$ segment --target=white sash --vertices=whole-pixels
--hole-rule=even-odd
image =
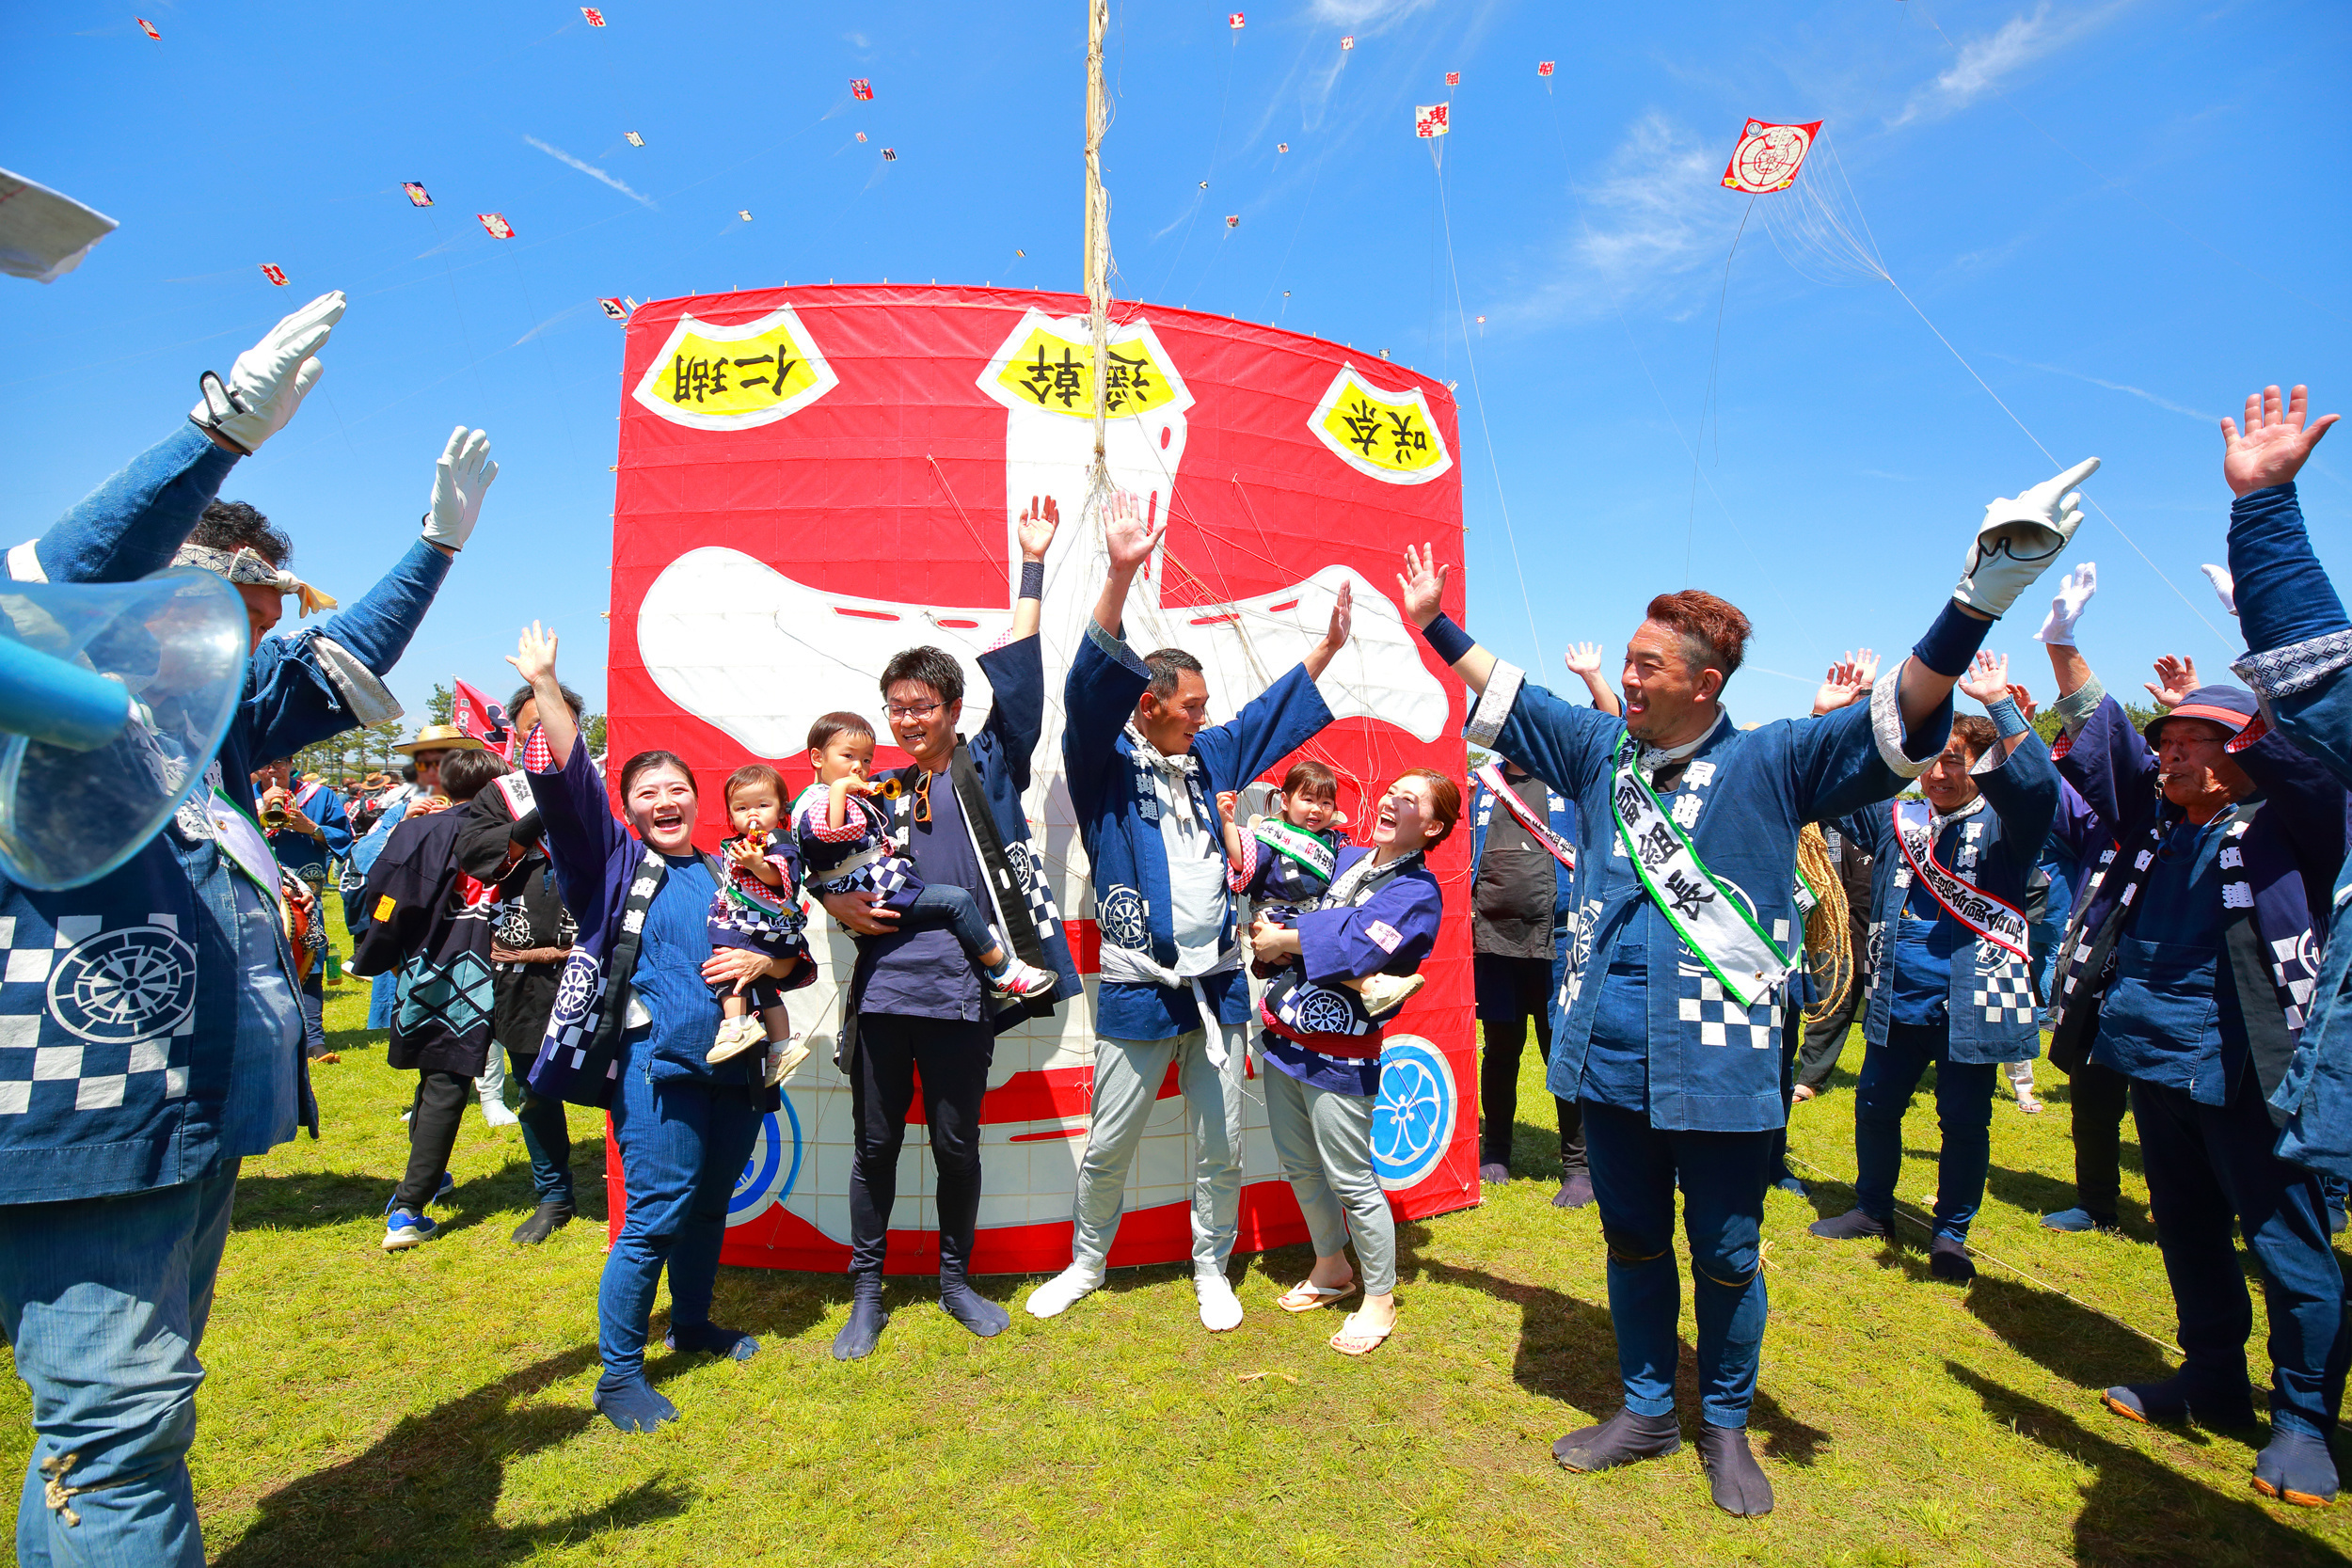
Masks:
[[[1935,860],[1933,853],[1933,808],[1926,801],[1908,802],[1898,800],[1891,808],[1893,825],[1906,863],[1950,915],[1978,937],[2007,950],[2020,959],[2027,959],[2027,922],[2021,911],[1957,876]]]
[[[236,808],[225,794],[215,789],[209,814],[214,826],[215,840],[230,861],[275,907],[281,896],[279,865],[264,833],[249,816]]]
[[[1622,847],[1649,897],[1684,942],[1699,958],[1732,999],[1744,1008],[1759,1005],[1785,977],[1788,962],[1741,898],[1711,873],[1698,857],[1686,833],[1669,817],[1634,765],[1631,737],[1621,734],[1613,759],[1612,802]]]
[[[1547,820],[1538,819],[1517,793],[1508,787],[1499,767],[1491,760],[1473,771],[1476,779],[1488,789],[1491,797],[1504,805],[1524,829],[1567,870],[1575,870],[1575,848],[1557,834]]]

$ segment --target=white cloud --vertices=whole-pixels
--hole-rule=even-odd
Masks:
[[[1736,206],[1723,202],[1717,168],[1722,152],[1654,112],[1635,123],[1605,166],[1600,182],[1581,191],[1581,222],[1568,247],[1572,265],[1530,302],[1534,314],[1555,317],[1589,314],[1684,274],[1721,263],[1737,214]]]
[[[649,208],[659,209],[653,200],[602,168],[572,155],[533,136],[526,135],[523,138],[527,144],[582,172]]]
[[[2003,80],[2102,26],[2132,0],[2109,0],[2106,4],[2054,14],[2050,0],[2042,0],[2030,16],[2016,14],[1991,35],[1959,42],[1955,61],[1931,83],[1915,90],[1901,113],[1889,122],[1892,126],[1952,114],[1999,87]]]
[[[1369,35],[1383,31],[1419,11],[1428,8],[1436,0],[1312,0],[1311,14],[1316,21]]]
[[[2209,424],[2217,424],[2218,417],[2180,404],[2142,388],[2052,365],[2011,358],[2008,355],[1995,356],[2021,366],[2069,378],[2139,399],[2162,409]]]

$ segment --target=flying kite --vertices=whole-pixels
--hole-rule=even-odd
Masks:
[[[599,28],[607,25],[600,10],[595,8],[581,7],[581,12],[590,26]]]
[[[428,192],[421,182],[405,182],[401,186],[413,206],[421,208],[430,208],[433,203]]]
[[[516,231],[501,214],[477,214],[477,219],[491,237],[501,240],[512,239]]]
[[[1230,229],[1237,229],[1241,217],[1237,214],[1228,214],[1225,219],[1226,226]]]
[[[1785,190],[1793,184],[1821,122],[1779,124],[1749,119],[1723,175],[1723,186],[1753,194],[1768,194]]]
[[[1230,28],[1237,31],[1242,29],[1245,25],[1245,14],[1239,10],[1229,14],[1228,20]]]
[[[154,25],[144,18],[134,18],[137,25],[151,40],[160,40],[161,34]]]
[[[289,280],[283,270],[276,264],[262,263],[260,269],[267,280],[275,286],[286,286]]]
[[[1550,77],[1554,71],[1554,62],[1549,60],[1542,60],[1537,64],[1537,74],[1541,77]]]
[[[861,131],[854,134],[857,142],[862,143],[866,142],[867,139],[866,134]]]
[[[874,93],[868,79],[851,79],[850,86],[853,98],[862,101],[873,101]]]
[[[739,214],[741,220],[747,222],[753,221],[753,214],[747,210],[739,210]]]
[[[645,145],[644,138],[640,134],[634,131],[625,132],[626,138],[630,145],[641,148]]]
[[[607,316],[615,320],[626,320],[630,312],[621,299],[606,297],[599,299],[598,303]]]
[[[1425,139],[1445,135],[1449,133],[1449,104],[1417,105],[1415,119],[1415,133],[1418,137]]]
[[[636,300],[629,296],[622,296],[622,304],[631,314],[638,308]]]
[[[1460,72],[1456,71],[1452,71],[1445,73],[1445,82],[1448,87],[1458,87],[1460,80]]]
[[[1278,154],[1286,153],[1289,150],[1287,142],[1278,142]]]
[[[1341,44],[1343,51],[1352,51],[1355,45],[1355,39],[1353,35],[1348,35],[1342,38]]]
[[[1204,192],[1208,187],[1208,182],[1204,180],[1199,182],[1199,188]]]
[[[882,151],[882,156],[884,161],[898,161],[898,155],[894,149],[885,147]]]

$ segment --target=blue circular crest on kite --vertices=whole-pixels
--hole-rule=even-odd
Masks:
[[[1453,1138],[1458,1099],[1452,1070],[1441,1053],[1420,1036],[1391,1037],[1384,1046],[1380,1060],[1379,1092],[1375,1105],[1371,1147],[1372,1164],[1385,1190],[1397,1191],[1419,1184],[1435,1168]]]
[[[729,1202],[727,1223],[731,1227],[748,1220],[787,1198],[796,1183],[802,1161],[802,1130],[788,1093],[781,1102],[782,1123],[773,1112],[763,1118],[752,1151],[736,1181]]]

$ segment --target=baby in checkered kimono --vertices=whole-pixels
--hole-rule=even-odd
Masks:
[[[712,948],[742,948],[771,958],[797,954],[806,921],[800,904],[800,877],[789,838],[779,838],[785,785],[778,770],[765,764],[751,764],[730,774],[723,793],[735,834],[721,843],[723,879],[707,915]],[[762,979],[716,987],[723,1020],[707,1060],[714,1064],[730,1059],[759,1043],[767,1046],[765,1081],[771,1087],[791,1073],[808,1054],[808,1046],[793,1041],[788,1015],[776,982]]]
[[[898,914],[898,931],[950,928],[993,993],[1027,999],[1051,994],[1058,981],[1053,971],[1025,963],[1005,948],[969,890],[950,884],[927,885],[894,842],[889,811],[875,798],[883,788],[868,779],[877,740],[870,723],[855,713],[834,711],[815,721],[808,737],[809,758],[818,777],[793,805],[793,826],[812,892],[820,897],[842,893],[872,893]]]

